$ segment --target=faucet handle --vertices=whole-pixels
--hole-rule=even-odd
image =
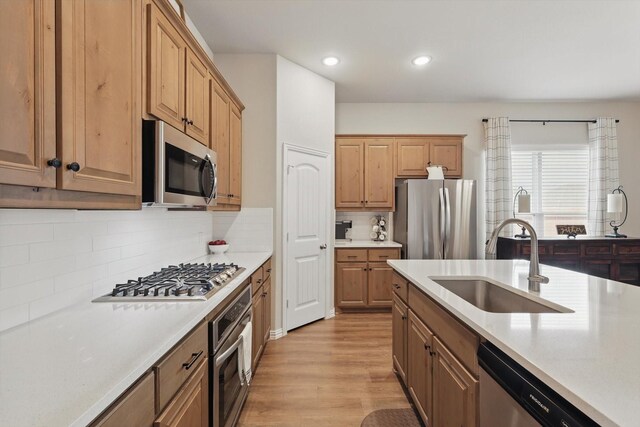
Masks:
[[[529,282],[546,283],[544,284],[549,283],[549,278],[545,276],[538,274],[528,277]]]

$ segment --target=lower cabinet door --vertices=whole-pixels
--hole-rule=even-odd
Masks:
[[[265,281],[263,287],[263,312],[263,342],[265,343],[270,340],[271,322],[271,279],[269,276]]]
[[[208,376],[208,359],[205,357],[195,371],[157,419],[154,424],[155,427],[209,427],[209,399]]]
[[[336,275],[335,279],[336,287],[336,305],[340,307],[367,307],[367,263],[336,263]]]
[[[264,306],[263,287],[260,286],[253,298],[252,307],[252,371],[255,373],[256,368],[263,349],[264,339],[263,331],[264,325]]]
[[[94,427],[120,427],[124,425],[138,426],[143,427],[153,425],[155,414],[154,397],[155,399],[155,376],[153,372],[149,372],[130,389],[111,407],[95,421],[89,426]]]
[[[392,312],[392,353],[393,365],[404,383],[407,384],[406,371],[407,373],[407,306],[402,302],[398,296],[394,295],[393,297]]]
[[[407,384],[409,392],[424,423],[430,426],[440,426],[446,424],[440,424],[432,420],[433,391],[433,344],[434,338],[433,334],[411,310],[408,310],[407,353]],[[447,425],[456,425],[447,423]]]
[[[433,421],[431,425],[439,427],[474,427],[478,425],[478,380],[467,371],[463,366],[435,336],[433,340],[435,354],[433,361]]]
[[[393,270],[387,263],[369,263],[368,272],[368,305],[372,307],[390,307],[392,302],[392,292]]]

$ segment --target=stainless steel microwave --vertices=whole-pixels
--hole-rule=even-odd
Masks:
[[[142,202],[144,206],[195,206],[199,207],[216,206],[217,176],[216,153],[189,136],[162,121],[153,121],[143,120],[142,176],[143,180]]]

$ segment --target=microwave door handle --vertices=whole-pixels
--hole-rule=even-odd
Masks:
[[[211,160],[209,154],[206,154],[204,159],[211,167],[213,172],[214,178],[214,182],[208,195],[204,196],[206,203],[209,204],[211,200],[215,197],[216,187],[216,181],[215,183],[216,175],[216,171],[215,166]],[[202,187],[202,192],[204,193],[207,183],[204,182],[204,171],[207,167],[202,167],[200,171],[200,183]]]
[[[218,177],[217,164],[212,163],[213,169],[214,183],[209,197],[209,201],[216,199],[217,199],[217,195]]]
[[[238,337],[238,338],[234,344],[222,354],[215,359],[215,366],[218,367],[222,365],[233,353],[242,343],[243,341],[242,335]]]

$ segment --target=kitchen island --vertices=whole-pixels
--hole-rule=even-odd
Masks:
[[[495,261],[473,260],[391,260],[387,262],[407,283],[403,283],[394,276],[394,289],[399,306],[407,310],[409,321],[415,316],[412,311],[412,299],[423,306],[429,304],[443,316],[448,316],[461,330],[452,331],[444,330],[445,324],[433,326],[443,329],[440,335],[462,337],[450,344],[451,353],[459,358],[462,370],[471,372],[465,396],[477,400],[477,360],[466,357],[463,351],[465,342],[469,343],[467,351],[482,341],[489,341],[597,423],[606,426],[626,426],[639,425],[635,405],[640,399],[640,341],[637,334],[640,329],[640,288],[541,264],[541,273],[550,278],[549,284],[541,284],[541,292],[529,292],[527,279],[529,263],[523,260],[499,260]],[[551,309],[549,313],[496,313],[483,311],[432,280],[463,278],[485,278]],[[478,420],[476,408],[471,407],[468,415],[474,422]],[[439,343],[439,331],[435,329],[433,342]],[[407,352],[419,351],[420,347],[405,347]],[[394,329],[394,358],[396,352],[396,329]],[[412,370],[412,364],[408,362],[408,371]]]

